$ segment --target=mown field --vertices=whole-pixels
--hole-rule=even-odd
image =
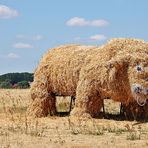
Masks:
[[[120,108],[120,104],[113,102],[110,100],[106,100],[105,104],[105,108],[106,112],[111,114],[109,119],[104,119],[103,117],[100,119],[88,119],[76,118],[67,116],[57,117],[50,117],[34,119],[26,116],[25,111],[26,113],[27,106],[31,103],[31,99],[29,93],[29,89],[22,90],[16,89],[10,90],[6,90],[0,89],[0,148],[55,148],[59,147],[68,148],[119,148],[117,147],[126,148],[148,148],[148,123],[143,122],[131,121],[126,121],[118,117],[119,112]],[[58,111],[68,111],[70,99],[68,98],[57,98],[57,105]]]

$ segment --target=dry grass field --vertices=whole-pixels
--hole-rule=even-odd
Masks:
[[[0,148],[55,148],[59,147],[68,148],[119,148],[117,147],[126,148],[148,148],[148,123],[144,123],[135,121],[126,121],[121,119],[117,116],[120,107],[119,103],[112,102],[110,99],[105,102],[105,110],[111,114],[113,114],[110,119],[89,119],[73,118],[68,116],[56,117],[50,117],[34,119],[27,117],[25,114],[27,107],[30,103],[31,99],[30,100],[29,90],[2,90],[1,88],[0,93]],[[65,111],[69,109],[69,103],[70,99],[67,98],[63,99],[58,97],[57,106],[59,111]]]

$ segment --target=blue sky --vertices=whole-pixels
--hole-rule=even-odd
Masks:
[[[104,43],[108,40],[112,38],[124,37],[141,38],[148,42],[148,0],[0,0],[0,74],[11,72],[25,72],[23,71],[33,72],[43,54],[50,48],[63,44],[71,44],[71,43],[99,45]]]

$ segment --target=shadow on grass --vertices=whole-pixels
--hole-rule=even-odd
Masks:
[[[119,112],[119,114],[105,113],[105,114],[102,112],[100,112],[100,117],[97,117],[97,119],[106,119],[110,120],[123,121],[137,121],[143,123],[148,122],[148,119],[147,115],[146,117],[136,118],[133,117],[129,118],[124,115],[125,114],[120,114]]]
[[[100,112],[100,116],[95,118],[98,119],[106,119],[110,120],[123,121],[134,121],[134,118],[130,119],[126,117],[126,116],[122,114],[123,115],[117,114],[105,113],[105,114],[102,112]],[[70,115],[70,112],[57,112],[56,116],[61,117],[65,117]],[[141,123],[143,123],[148,122],[148,117],[143,118],[137,119],[135,120]]]

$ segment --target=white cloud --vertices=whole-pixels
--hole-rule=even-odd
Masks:
[[[16,17],[19,15],[18,11],[8,7],[4,5],[0,5],[0,19],[7,19],[11,18]]]
[[[10,53],[5,57],[11,59],[16,59],[20,58],[20,56],[14,53]]]
[[[5,55],[0,55],[0,58],[5,59],[19,59],[20,57],[21,56],[17,54],[12,52],[13,53],[9,53]]]
[[[28,36],[21,34],[20,34],[16,35],[17,40],[18,39],[22,39],[31,40],[38,41],[43,39],[43,36],[41,35],[32,36]]]
[[[33,40],[38,40],[36,41],[41,40],[43,39],[43,36],[41,35],[37,35],[33,37]]]
[[[33,48],[34,47],[30,44],[24,43],[17,43],[12,46],[15,48],[24,48],[22,49],[27,48],[25,49],[29,48]]]
[[[83,18],[78,17],[74,17],[72,18],[65,23],[69,26],[90,26],[97,27],[101,27],[105,26],[109,24],[106,20],[86,20]]]
[[[90,23],[83,18],[75,17],[73,18],[72,18],[69,20],[68,20],[66,24],[69,26],[85,26],[89,24]]]
[[[96,35],[94,35],[89,38],[92,40],[99,41],[106,40],[108,38],[104,35],[100,34]]]
[[[90,25],[93,26],[98,27],[107,26],[109,23],[107,21],[103,20],[94,20],[90,22]]]

